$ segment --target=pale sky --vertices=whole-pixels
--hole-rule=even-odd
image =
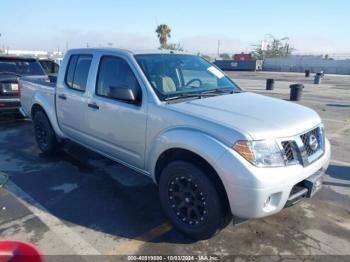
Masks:
[[[198,52],[211,54],[216,53],[218,40],[221,42],[221,52],[234,53],[244,51],[251,51],[253,44],[257,44],[269,34],[279,38],[290,37],[291,45],[300,53],[350,53],[350,0],[323,0],[315,1],[295,0],[291,1],[253,0],[238,1],[220,0],[188,0],[166,1],[144,0],[102,0],[96,1],[84,0],[1,0],[0,5],[1,14],[0,19],[0,46],[11,49],[44,50],[52,51],[57,50],[65,51],[67,42],[69,48],[92,46],[107,46],[109,42],[115,47],[135,49],[144,49],[155,48],[159,46],[155,32],[156,24],[167,23],[172,29],[171,43],[180,43],[188,52]]]

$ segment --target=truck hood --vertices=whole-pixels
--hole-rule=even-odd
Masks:
[[[290,102],[282,100],[247,92],[244,92],[235,94],[219,96],[173,104],[169,104],[170,107],[180,112],[206,119],[237,131],[249,136],[255,140],[274,138],[279,138],[293,136],[304,132],[312,128],[321,123],[321,119],[316,112],[306,107]]]

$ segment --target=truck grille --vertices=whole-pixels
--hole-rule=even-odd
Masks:
[[[321,140],[320,142],[319,128],[316,128],[300,136],[301,139],[304,145],[307,155],[310,156],[312,155],[319,149]],[[310,144],[312,138],[316,139],[315,142],[316,147],[313,148]]]
[[[282,141],[282,146],[284,151],[285,159],[288,162],[290,162],[294,160],[295,158],[294,159],[293,144],[292,146],[293,141],[284,141],[283,143]]]
[[[291,164],[300,163],[306,166],[317,160],[317,159],[323,155],[324,151],[324,139],[323,130],[321,126],[319,126],[303,134],[294,137],[288,140],[281,141],[281,150],[283,151],[284,157],[286,164]]]

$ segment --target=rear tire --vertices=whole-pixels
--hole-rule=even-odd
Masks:
[[[47,155],[50,155],[55,152],[58,147],[58,143],[56,137],[56,135],[52,127],[50,122],[45,113],[41,111],[37,111],[33,119],[34,127],[34,131],[37,144],[39,148],[42,152],[43,153]]]
[[[194,239],[199,240],[207,239],[211,237],[220,230],[222,225],[224,224],[225,214],[222,201],[215,185],[205,173],[198,167],[188,162],[182,161],[174,161],[167,165],[162,171],[159,183],[159,194],[162,207],[165,213],[173,224],[182,232]]]

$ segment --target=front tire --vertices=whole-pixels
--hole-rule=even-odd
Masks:
[[[182,161],[174,161],[167,165],[162,171],[159,183],[159,192],[161,204],[165,213],[174,225],[181,231],[190,237],[197,240],[208,239],[218,232],[223,224],[224,216],[224,208],[215,184],[209,178],[200,168],[188,162]]]
[[[55,133],[51,125],[49,120],[44,112],[40,111],[36,112],[33,120],[34,126],[34,131],[37,144],[39,148],[42,152],[43,153],[47,155],[51,155],[57,149],[58,145]]]

